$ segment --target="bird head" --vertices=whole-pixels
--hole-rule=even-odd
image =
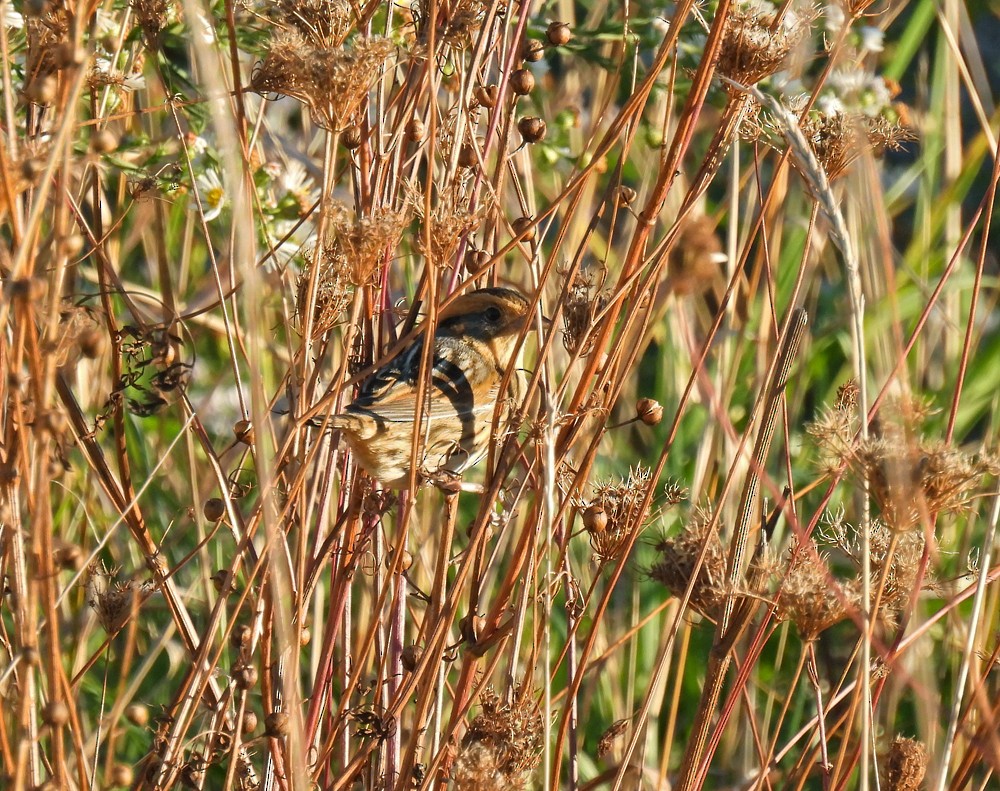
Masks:
[[[495,352],[504,368],[510,363],[516,340],[526,325],[531,323],[530,300],[518,290],[500,287],[475,290],[461,295],[443,309],[439,315],[438,333],[465,337],[489,345]]]

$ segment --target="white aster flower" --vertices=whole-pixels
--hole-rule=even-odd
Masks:
[[[209,222],[219,216],[227,201],[226,191],[219,173],[212,168],[196,177],[196,184],[204,211],[204,219]]]

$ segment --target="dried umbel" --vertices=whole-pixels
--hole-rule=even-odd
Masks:
[[[603,511],[606,518],[603,530],[589,530],[591,545],[597,561],[603,564],[617,559],[632,543],[630,539],[643,527],[644,505],[649,488],[652,484],[652,473],[648,468],[638,467],[630,471],[628,478],[599,483],[594,488],[594,494],[588,509],[596,507]]]
[[[335,252],[330,256],[325,249],[319,256],[313,317],[312,334],[314,338],[326,333],[337,324],[343,311],[350,302],[352,292],[349,274],[350,264],[342,253]],[[312,281],[312,270],[316,262],[314,253],[306,257],[309,263],[297,280],[296,308],[301,318],[307,309]]]
[[[868,149],[876,156],[881,156],[886,150],[899,151],[905,142],[915,139],[913,133],[896,122],[880,116],[872,117],[859,113],[826,113],[813,110],[799,124],[804,137],[829,180],[834,180],[844,174],[850,165]],[[776,132],[780,134],[779,124],[772,119],[766,119],[764,125],[768,141]],[[801,168],[802,164],[796,156],[792,162]]]
[[[439,194],[437,202],[429,217],[424,217],[422,212],[423,202],[418,191],[410,202],[418,216],[423,220],[425,227],[419,230],[416,241],[421,252],[437,265],[451,265],[460,241],[479,226],[483,218],[483,209],[472,210],[468,209],[468,199],[460,189],[449,189]],[[429,235],[429,247],[427,243]]]
[[[704,553],[704,561],[698,573],[691,595],[690,604],[693,609],[705,616],[713,619],[717,617],[725,601],[726,553],[716,528],[712,528],[712,511],[698,509],[689,524],[677,534],[662,541],[658,547],[660,558],[650,570],[650,577],[664,584],[676,597],[682,597],[687,589],[699,557]]]
[[[794,622],[804,640],[812,640],[832,625],[846,618],[858,603],[858,587],[855,580],[841,586],[835,582],[825,557],[821,555],[815,543],[810,541],[807,545],[792,551],[777,592],[776,603],[778,618]]]
[[[921,561],[924,552],[925,540],[923,531],[913,531],[895,535],[879,520],[874,520],[870,527],[870,542],[873,596],[878,596],[879,607],[877,615],[889,624],[894,624],[902,612],[907,609],[919,579],[922,566]],[[860,568],[861,562],[861,550],[857,546],[853,558]]]
[[[360,287],[376,282],[379,269],[386,254],[391,254],[399,244],[407,219],[406,212],[383,208],[372,209],[368,215],[359,217],[354,211],[342,204],[334,204],[328,212],[326,236],[328,240],[324,246],[323,255],[325,259],[343,261],[347,278],[351,284]]]
[[[296,31],[312,44],[319,47],[339,47],[345,41],[353,26],[351,7],[347,0],[277,0],[272,9],[272,16],[279,25]]]
[[[481,694],[482,711],[471,723],[452,771],[452,779],[457,791],[479,791],[483,789],[496,789],[500,791],[528,788],[532,772],[538,764],[543,745],[543,726],[542,715],[530,689],[520,685],[512,691],[510,702],[504,700],[490,687]]]
[[[427,37],[427,25],[433,22],[439,27],[435,34],[436,40],[454,48],[461,49],[467,48],[473,43],[491,4],[482,0],[455,0],[447,5],[437,7],[438,18],[432,21],[429,16],[430,4],[425,0],[418,0],[413,7],[414,18],[418,21],[418,35],[425,41]]]
[[[880,775],[884,788],[888,791],[920,791],[928,762],[928,753],[923,743],[918,740],[897,736],[890,745],[888,752],[880,763]]]
[[[752,85],[780,69],[791,51],[808,34],[811,17],[786,14],[781,20],[777,20],[773,12],[763,10],[755,4],[749,3],[732,11],[728,17],[719,56],[718,70],[720,74],[743,86]],[[733,86],[726,86],[731,93],[739,90]]]
[[[608,297],[598,289],[591,278],[578,273],[568,293],[563,307],[563,328],[562,337],[563,345],[570,354],[577,354],[581,357],[587,357],[592,352],[598,336],[594,331],[596,317],[606,308]]]
[[[116,634],[138,610],[143,596],[147,590],[147,586],[132,580],[119,582],[115,579],[117,572],[108,570],[98,565],[91,565],[87,585],[87,601],[96,614],[102,626],[108,634]]]
[[[327,129],[338,131],[346,128],[396,47],[389,39],[377,37],[357,38],[348,46],[314,46],[298,31],[282,31],[274,36],[264,61],[257,68],[251,81],[251,89],[260,93],[274,93],[291,96],[307,104],[316,123]]]

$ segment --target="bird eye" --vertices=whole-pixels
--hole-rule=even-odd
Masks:
[[[496,306],[492,306],[487,308],[484,314],[486,319],[491,322],[496,322],[500,320],[502,314],[500,309]]]

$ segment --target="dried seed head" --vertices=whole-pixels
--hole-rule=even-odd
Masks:
[[[527,116],[520,119],[518,123],[518,129],[525,143],[532,144],[539,142],[544,139],[546,132],[546,125],[545,121],[538,117]]]
[[[133,703],[126,707],[124,712],[126,719],[133,724],[140,727],[145,727],[149,721],[149,711],[147,707],[141,704]]]
[[[608,300],[606,295],[598,290],[591,277],[578,272],[568,292],[563,311],[563,322],[562,343],[570,355],[579,352],[579,357],[586,357],[590,355],[597,340],[597,335],[594,331],[596,318],[606,307]]]
[[[525,95],[531,92],[535,86],[535,78],[531,71],[525,68],[514,70],[511,74],[509,82],[512,91],[517,95]]]
[[[532,62],[536,62],[540,60],[544,57],[544,46],[541,41],[534,39],[530,39],[526,41],[522,50],[522,57],[525,61]]]
[[[652,426],[656,425],[662,420],[663,414],[663,408],[658,401],[648,398],[641,398],[636,405],[636,411],[638,419],[646,425]]]
[[[773,14],[752,6],[735,8],[727,18],[719,57],[718,70],[720,74],[741,85],[752,85],[779,70],[793,47],[801,41],[809,31],[812,18],[786,14],[782,21],[777,23]],[[735,88],[730,86],[726,89],[735,92]]]
[[[413,556],[408,550],[404,549],[402,551],[402,557],[399,562],[400,563],[399,568],[400,573],[406,572],[412,567],[413,561]],[[387,569],[391,569],[395,563],[395,552],[394,552],[386,556],[385,565]]]
[[[553,21],[548,26],[546,32],[546,37],[550,44],[554,46],[565,46],[572,38],[572,32],[568,24],[563,22]]]
[[[650,570],[650,577],[664,584],[676,597],[682,597],[687,589],[698,559],[704,550],[704,559],[695,581],[690,600],[691,607],[706,617],[717,618],[725,601],[726,553],[716,529],[711,529],[712,515],[710,511],[698,509],[688,526],[677,534],[666,539],[659,546],[660,558]]]
[[[361,146],[363,138],[362,128],[358,125],[353,125],[344,130],[341,136],[341,141],[345,148],[349,150],[354,150]]]
[[[633,539],[644,527],[644,503],[648,489],[653,484],[651,472],[648,468],[638,467],[629,472],[629,477],[616,482],[604,481],[595,486],[591,506],[602,509],[606,516],[605,530],[590,533],[590,542],[597,562],[606,563],[616,559],[634,543]]]
[[[225,517],[227,512],[225,501],[220,498],[211,498],[205,501],[203,508],[203,514],[206,520],[210,522],[216,522]]]
[[[836,395],[835,408],[840,411],[851,412],[856,410],[860,393],[860,389],[855,378],[851,378],[839,387]]]
[[[468,791],[487,789],[525,789],[540,758],[543,745],[543,724],[541,712],[531,690],[520,684],[512,691],[510,701],[505,701],[490,687],[483,692],[481,700],[482,712],[472,721],[462,743],[462,749],[456,761],[452,775],[457,790]]]
[[[88,604],[95,612],[100,623],[108,634],[115,634],[126,624],[128,620],[137,610],[146,587],[133,580],[119,582],[115,580],[116,572],[106,570],[101,566],[95,564],[90,567],[90,574],[87,582]]]
[[[812,640],[832,625],[844,619],[858,603],[858,590],[850,583],[841,588],[834,584],[826,559],[822,556],[814,542],[799,548],[790,555],[788,566],[777,594],[777,617],[794,622],[804,640]]]
[[[488,85],[480,85],[475,89],[474,96],[477,102],[482,106],[487,108],[491,108],[495,107],[498,100],[499,94],[498,87],[493,84]]]
[[[898,736],[893,741],[880,766],[880,773],[884,787],[889,791],[920,791],[928,762],[928,753],[923,743],[917,740]]]
[[[598,745],[597,752],[598,758],[603,758],[611,754],[616,744],[623,735],[627,732],[630,721],[629,719],[619,719],[607,728],[601,736]]]

